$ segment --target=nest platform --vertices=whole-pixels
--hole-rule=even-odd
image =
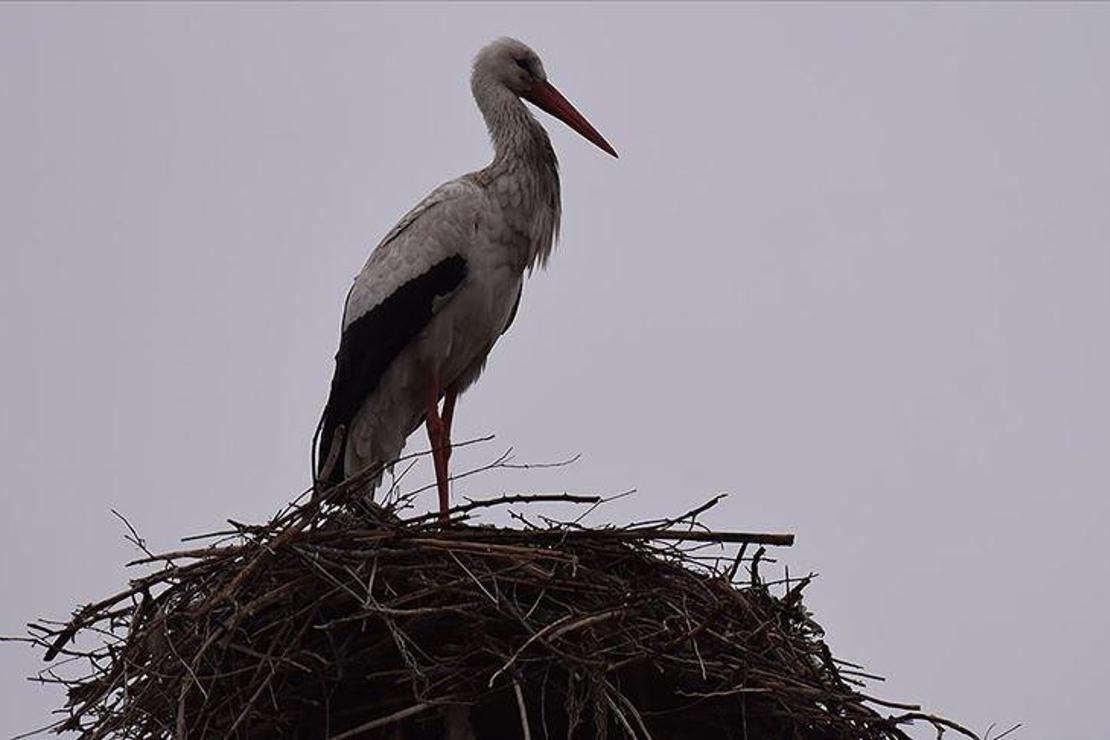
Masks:
[[[101,738],[365,738],[461,740],[623,738],[860,740],[906,738],[914,722],[976,736],[963,727],[910,705],[881,701],[865,693],[866,672],[833,656],[801,598],[810,579],[766,581],[766,547],[791,544],[791,535],[707,531],[695,523],[700,509],[681,517],[625,527],[586,528],[516,515],[519,528],[474,525],[476,509],[554,500],[596,502],[591,496],[505,496],[455,507],[448,522],[431,515],[403,517],[401,509],[345,505],[330,496],[294,505],[263,525],[241,525],[208,536],[208,545],[144,557],[133,564],[147,570],[120,593],[76,610],[68,622],[32,624],[30,639],[52,662],[38,680],[63,684],[68,696],[62,719],[48,729],[90,740]]]

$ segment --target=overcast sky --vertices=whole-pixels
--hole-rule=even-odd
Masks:
[[[1102,739],[1110,663],[1110,567],[1107,556],[1110,413],[1110,5],[553,5],[0,5],[0,463],[3,479],[0,633],[17,634],[31,617],[57,617],[121,587],[132,550],[110,508],[124,512],[155,548],[235,519],[264,518],[308,483],[309,441],[330,380],[343,296],[368,252],[402,213],[437,184],[488,162],[488,139],[467,87],[471,56],[495,35],[516,35],[540,52],[551,78],[622,154],[615,161],[545,116],[563,166],[564,236],[548,270],[528,282],[518,321],[495,349],[485,376],[460,402],[456,439],[494,433],[497,441],[455,456],[456,470],[486,461],[511,445],[522,462],[583,456],[569,469],[488,473],[456,486],[455,497],[514,491],[638,492],[597,515],[597,523],[676,514],[724,490],[732,495],[706,518],[715,527],[797,532],[798,546],[779,555],[792,573],[820,572],[808,600],[835,653],[890,678],[875,694],[921,703],[977,729],[1026,722],[1021,738]],[[0,734],[44,724],[61,695],[23,681],[40,657],[20,646],[0,646]]]

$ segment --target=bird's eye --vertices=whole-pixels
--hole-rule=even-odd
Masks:
[[[514,59],[516,65],[530,75],[532,74],[531,70],[527,64],[526,60],[522,59]]]

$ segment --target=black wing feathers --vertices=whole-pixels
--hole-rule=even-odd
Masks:
[[[342,334],[329,396],[321,421],[317,461],[318,473],[331,452],[332,440],[339,426],[348,427],[365,400],[376,388],[383,373],[402,350],[429,322],[434,314],[436,301],[455,290],[467,275],[466,260],[460,255],[454,255],[437,263],[424,273],[401,286],[391,295],[365,314],[349,324]],[[342,450],[338,450],[337,461],[325,482],[335,484],[345,479]]]

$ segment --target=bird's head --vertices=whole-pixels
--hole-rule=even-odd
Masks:
[[[499,83],[520,97],[524,97],[532,88],[536,81],[546,81],[547,77],[541,60],[533,50],[521,41],[506,36],[492,42],[481,49],[475,59],[474,66],[474,75]]]
[[[502,37],[492,42],[479,51],[474,63],[472,82],[475,88],[490,84],[503,87],[514,95],[531,103],[562,121],[585,138],[614,157],[619,156],[605,139],[549,81],[542,62],[537,54],[523,42],[509,37]]]

